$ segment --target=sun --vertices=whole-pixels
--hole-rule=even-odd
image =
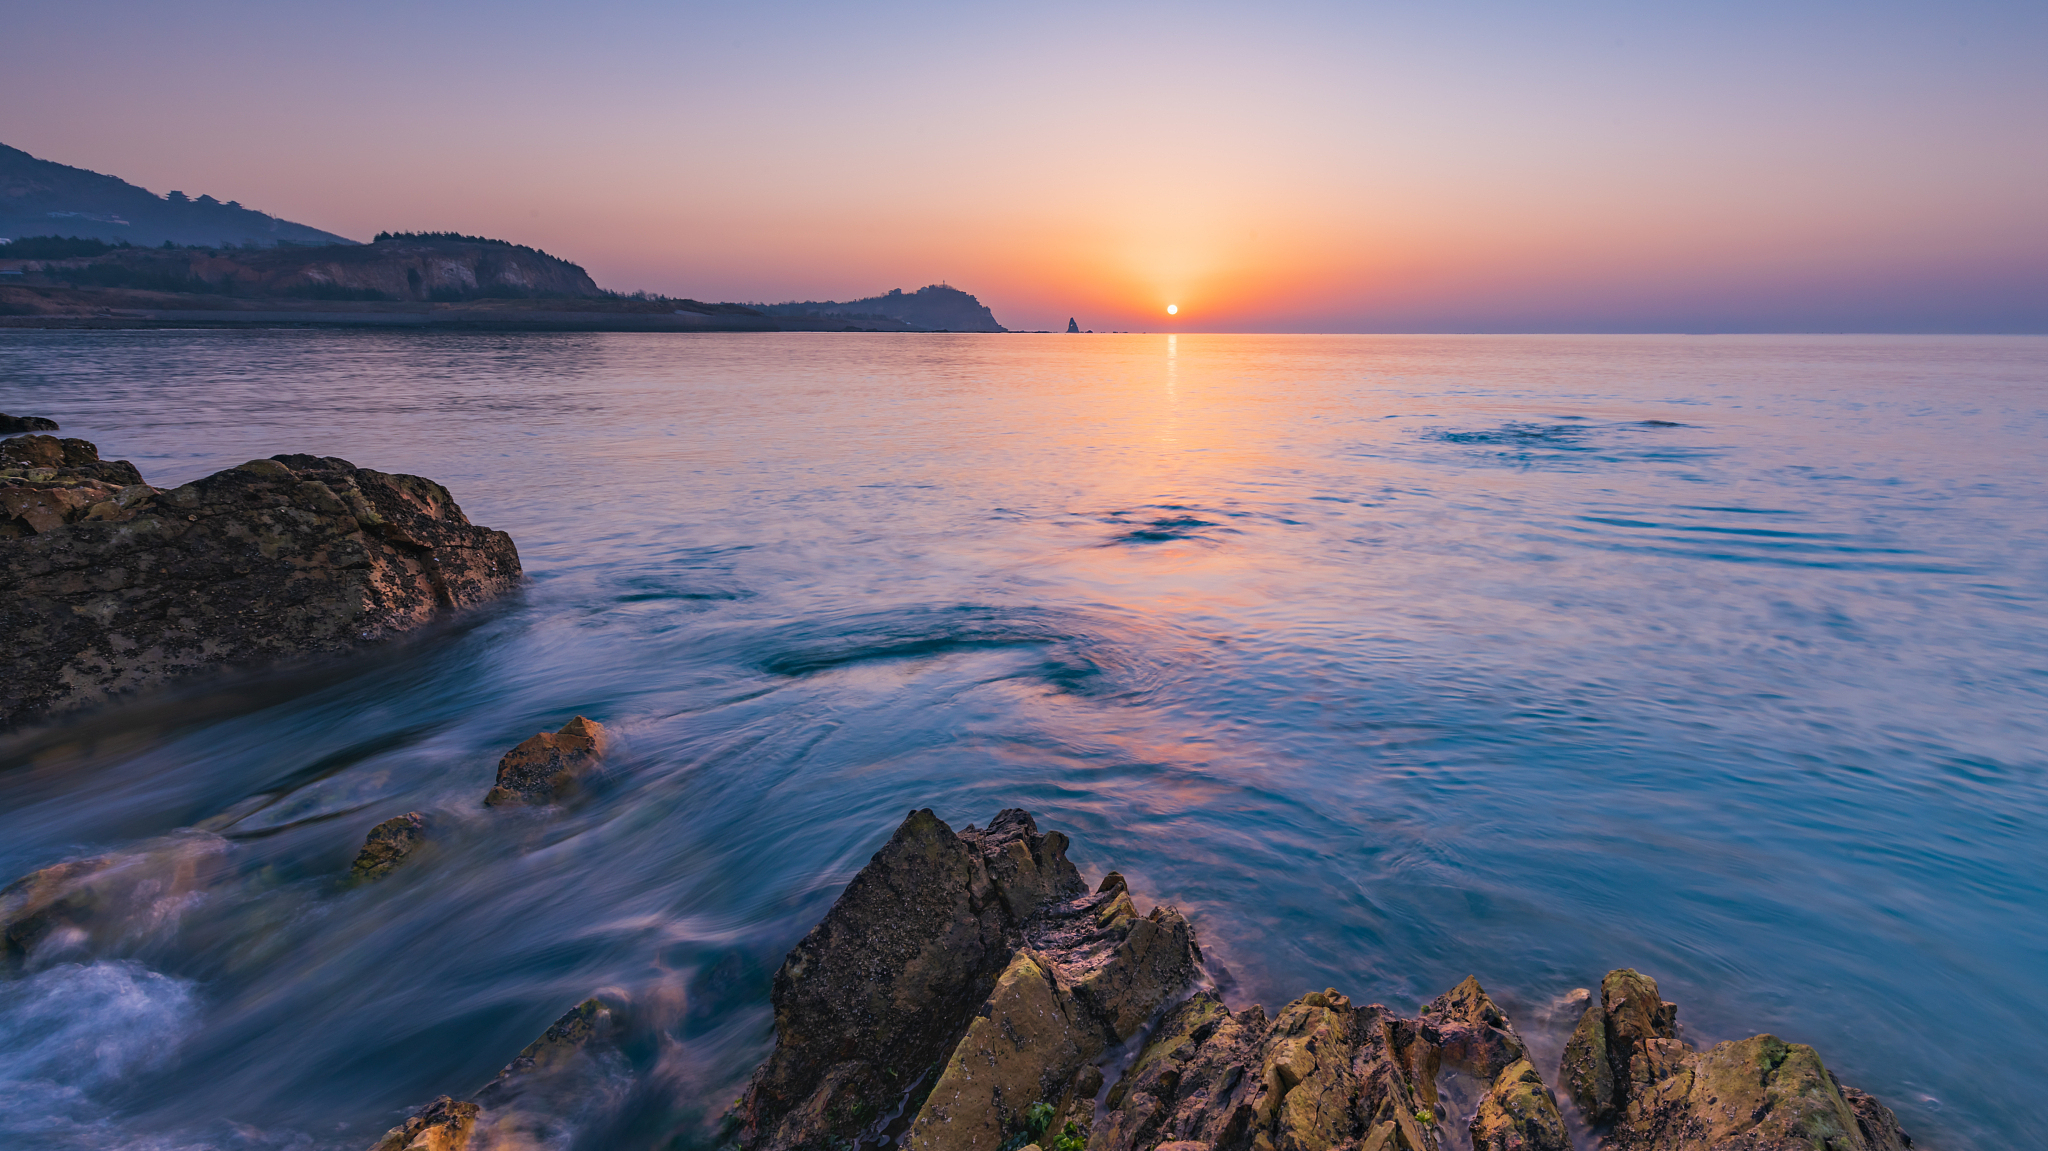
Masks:
[[[1166,308],[1167,315],[1175,315],[1178,311],[1178,306],[1170,303]]]

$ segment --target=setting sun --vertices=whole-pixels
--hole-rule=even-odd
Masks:
[[[1177,305],[1169,304],[1166,309],[1167,314],[1172,315],[1177,314],[1178,309]]]

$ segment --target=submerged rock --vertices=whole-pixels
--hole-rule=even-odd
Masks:
[[[445,1095],[436,1099],[404,1123],[387,1132],[370,1151],[465,1151],[469,1144],[479,1110],[476,1103],[456,1101]]]
[[[351,880],[361,882],[379,878],[394,869],[425,842],[427,825],[425,817],[420,812],[410,812],[380,823],[369,832],[364,845],[354,861],[351,870]]]
[[[27,874],[0,891],[0,967],[47,963],[75,953],[87,953],[128,940],[147,939],[175,928],[179,915],[225,869],[226,841],[212,834],[181,833],[125,851],[52,865]]]
[[[0,434],[12,434],[17,433],[55,431],[59,430],[59,424],[55,421],[44,417],[26,416],[12,416],[0,412]]]
[[[0,629],[11,641],[0,655],[0,727],[17,725],[215,668],[335,654],[425,625],[446,611],[483,602],[515,587],[521,570],[511,537],[470,523],[444,487],[424,478],[375,472],[336,458],[288,455],[247,463],[166,492],[145,486],[131,464],[102,462],[86,441],[30,436],[0,444],[0,504],[11,509],[0,538]]]
[[[555,801],[593,768],[606,751],[610,737],[602,725],[578,715],[554,733],[541,732],[522,742],[500,760],[495,785],[484,799],[486,805],[548,804]]]
[[[1561,1075],[1589,1120],[1614,1124],[1603,1146],[1616,1151],[1714,1151],[1723,1147],[1754,1151],[1904,1151],[1912,1145],[1890,1110],[1865,1093],[1842,1087],[1812,1048],[1763,1034],[1696,1052],[1677,1037],[1676,1005],[1661,1000],[1655,981],[1634,970],[1610,971],[1597,997],[1589,997],[1586,1011],[1567,1048]]]
[[[608,1053],[614,1033],[614,1008],[595,996],[568,1010],[468,1102],[440,1096],[399,1126],[393,1128],[369,1151],[494,1151],[568,1145],[574,1134],[563,1124],[563,1117],[584,1111],[605,1097],[608,1070],[600,1053]]]
[[[779,969],[773,986],[777,1044],[734,1109],[736,1142],[747,1149],[782,1149],[879,1140],[925,1149],[1023,1144],[1028,1121],[1055,1140],[1066,1117],[1087,1120],[1103,1077],[1088,1061],[1130,1036],[1193,979],[1199,958],[1191,926],[1171,907],[1140,916],[1121,881],[1091,895],[1065,854],[1067,839],[1057,832],[1040,833],[1027,812],[1006,809],[984,831],[971,826],[956,834],[929,810],[913,811]]]

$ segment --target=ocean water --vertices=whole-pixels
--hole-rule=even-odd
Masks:
[[[0,744],[0,881],[67,857],[126,852],[141,877],[93,935],[0,979],[0,1144],[17,1148],[362,1147],[433,1095],[472,1093],[563,1010],[599,990],[632,999],[636,1030],[609,1082],[551,1135],[555,1147],[693,1146],[769,1047],[768,977],[908,809],[929,806],[956,828],[1018,805],[1071,836],[1084,875],[1121,869],[1140,897],[1186,910],[1232,1002],[1277,1004],[1322,986],[1406,1010],[1476,973],[1555,1069],[1569,992],[1622,965],[1655,975],[1696,1044],[1768,1031],[1815,1046],[1842,1078],[1887,1100],[1924,1148],[2038,1146],[2037,1086],[2048,1073],[2048,751],[2048,340],[2028,338],[436,335],[288,332],[0,333],[0,411],[49,415],[166,487],[273,452],[313,452],[444,481],[473,519],[513,534],[530,575],[524,592],[435,635],[299,674],[224,680]],[[601,779],[561,809],[503,812],[479,804],[505,749],[580,712],[613,727],[620,744]],[[336,883],[370,825],[416,809],[447,829],[434,848],[385,881],[352,891]]]

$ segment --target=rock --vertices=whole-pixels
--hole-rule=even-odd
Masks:
[[[179,914],[196,893],[202,892],[224,868],[227,842],[213,834],[181,833],[126,851],[52,865],[31,873],[0,890],[0,964],[17,967],[36,959],[148,935],[174,928]]]
[[[1630,1100],[1625,1118],[1610,1137],[1609,1146],[1621,1151],[1702,1151],[1738,1147],[1745,1151],[1871,1151],[1909,1146],[1890,1111],[1864,1095],[1873,1123],[1863,1120],[1812,1048],[1764,1034],[1683,1056],[1664,1077]],[[1867,1132],[1892,1141],[1873,1143]]]
[[[0,434],[55,431],[59,430],[59,424],[55,421],[47,418],[30,416],[11,416],[0,412]]]
[[[380,823],[370,831],[351,869],[351,880],[361,882],[379,878],[392,870],[425,842],[426,820],[420,812],[410,812]]]
[[[592,1101],[605,1097],[605,1080],[611,1073],[605,1058],[617,1058],[611,1047],[615,1029],[614,1008],[600,998],[589,998],[567,1012],[522,1051],[470,1101],[457,1102],[444,1094],[399,1127],[393,1128],[370,1151],[511,1151],[515,1149],[568,1145],[574,1133],[559,1118],[586,1110]]]
[[[142,495],[155,492],[142,484],[139,472],[127,461],[100,461],[96,446],[85,440],[32,435],[0,441],[0,541],[50,532],[66,524],[89,518],[115,518]],[[102,505],[112,505],[95,517],[92,513]]]
[[[1347,997],[1329,989],[1297,998],[1269,1022],[1258,1006],[1234,1013],[1208,993],[1199,993],[1163,1018],[1146,1048],[1109,1096],[1110,1110],[1098,1123],[1090,1151],[1140,1151],[1161,1146],[1258,1151],[1330,1151],[1334,1149],[1436,1151],[1434,1043],[1420,1021],[1400,1019],[1380,1004],[1356,1008]]]
[[[1570,1151],[1568,1136],[1551,1093],[1529,1061],[1527,1048],[1506,1014],[1489,997],[1475,977],[1469,977],[1422,1009],[1420,1022],[1435,1033],[1440,1062],[1467,1073],[1490,1085],[1469,1124],[1475,1151]]]
[[[1614,1124],[1603,1146],[1612,1151],[1813,1151],[1903,1151],[1911,1146],[1892,1112],[1869,1095],[1841,1086],[1812,1048],[1763,1034],[1696,1053],[1676,1037],[1676,1005],[1662,1000],[1654,981],[1634,970],[1610,971],[1567,1046],[1561,1077],[1591,1122]]]
[[[166,492],[147,487],[126,462],[105,463],[87,442],[30,436],[0,443],[0,499],[21,501],[0,541],[0,631],[13,641],[0,654],[0,727],[22,724],[213,669],[333,655],[431,623],[445,612],[483,602],[515,587],[521,571],[515,547],[506,534],[470,524],[444,487],[423,478],[374,472],[331,457],[281,456],[242,465]]]
[[[1560,1072],[1561,1084],[1591,1123],[1610,1123],[1620,1116],[1635,1083],[1647,1086],[1651,1073],[1650,1060],[1660,1054],[1651,1047],[1653,1041],[1676,1043],[1676,1005],[1662,1001],[1655,981],[1631,969],[1618,969],[1605,976],[1598,997],[1589,997],[1586,1011],[1567,1044]]]
[[[578,715],[554,733],[538,733],[519,744],[500,760],[495,785],[484,798],[485,805],[549,804],[556,800],[592,769],[605,753],[609,737],[603,726]]]
[[[465,1151],[469,1144],[479,1110],[478,1104],[458,1101],[444,1095],[436,1099],[401,1125],[391,1129],[370,1151]]]
[[[1139,916],[1122,881],[1091,894],[1064,853],[1068,841],[1056,831],[1043,834],[1023,810],[1005,810],[985,829],[954,833],[929,810],[914,811],[859,873],[823,920],[788,956],[774,983],[777,1046],[734,1109],[737,1146],[764,1151],[899,1138],[921,1151],[1022,1144],[1034,1136],[1057,1151],[1080,1145],[1102,1077],[1089,1061],[1133,1034],[1192,979],[1199,960],[1192,929],[1175,909],[1161,907]]]
[[[1486,994],[1475,977],[1470,977],[1422,1009],[1421,1020],[1438,1031],[1442,1061],[1490,1083],[1513,1063],[1528,1059],[1528,1050],[1505,1014]]]
[[[1067,333],[1072,334],[1078,334],[1080,330],[1075,318],[1070,317]]]
[[[1501,1070],[1469,1126],[1474,1151],[1571,1151],[1571,1141],[1552,1095],[1530,1062],[1522,1057]]]
[[[474,1096],[484,1106],[495,1108],[509,1103],[531,1089],[537,1081],[559,1073],[595,1044],[609,1040],[613,1029],[613,1008],[601,999],[593,997],[585,1000],[559,1018],[537,1039],[525,1048],[488,1084]]]

